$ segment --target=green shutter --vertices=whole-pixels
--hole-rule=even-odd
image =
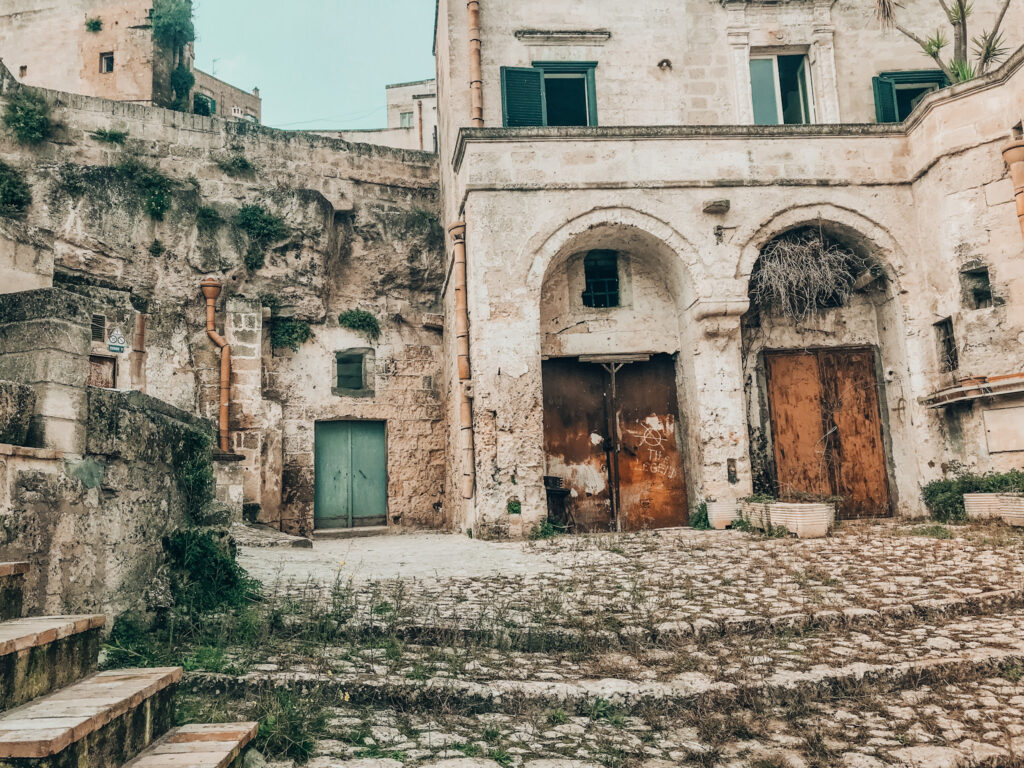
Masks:
[[[755,125],[776,125],[780,123],[780,119],[777,102],[775,64],[773,59],[750,59],[750,73],[753,113]]]
[[[895,85],[893,81],[883,77],[873,77],[873,87],[876,111],[876,119],[878,123],[895,123],[899,122]]]
[[[501,74],[503,105],[503,122],[506,127],[541,126],[546,124],[543,90],[543,70],[535,68],[522,68],[502,67]]]

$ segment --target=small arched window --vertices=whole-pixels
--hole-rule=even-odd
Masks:
[[[585,289],[582,295],[583,306],[594,308],[607,308],[618,307],[620,303],[619,288],[618,255],[617,251],[601,250],[592,250],[584,257]]]

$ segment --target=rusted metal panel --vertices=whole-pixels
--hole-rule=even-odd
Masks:
[[[792,352],[770,352],[765,355],[768,395],[776,469],[780,495],[799,493],[844,497],[836,516],[842,519],[890,516],[892,511],[873,352],[863,348],[839,348]]]
[[[599,365],[582,364],[574,359],[554,359],[544,361],[542,368],[544,397],[545,445],[548,475],[561,478],[569,494],[566,500],[566,511],[575,530],[584,532],[607,531],[613,527],[608,462],[607,416],[605,408],[606,374]]]
[[[766,376],[776,472],[780,495],[796,492],[829,495],[831,491],[826,465],[826,446],[821,414],[822,388],[817,355],[813,353],[774,352],[765,355]]]
[[[823,413],[827,428],[833,493],[844,498],[836,515],[841,519],[888,516],[892,514],[873,352],[867,349],[845,349],[841,350],[822,350],[819,355],[823,386]]]
[[[618,454],[619,508],[623,530],[637,530],[686,525],[688,518],[687,495],[683,467],[674,360],[668,355],[655,355],[650,361],[625,365],[616,374],[616,409],[618,433],[621,449]]]

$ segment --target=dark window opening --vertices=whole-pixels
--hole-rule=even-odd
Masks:
[[[372,349],[366,348],[359,348],[336,352],[336,376],[333,394],[340,396],[368,397],[373,395],[374,363],[374,354]]]
[[[960,275],[963,304],[970,309],[982,309],[991,307],[995,304],[988,266],[972,266],[961,271]]]
[[[98,342],[103,343],[106,339],[106,319],[104,315],[94,314],[91,320],[91,340],[94,342]]]
[[[341,389],[354,389],[358,390],[364,388],[363,364],[363,354],[349,354],[347,355],[340,355],[337,360],[337,386]]]
[[[940,359],[939,361],[941,373],[950,373],[959,369],[959,359],[952,318],[946,318],[934,325],[939,348]]]
[[[948,86],[950,81],[941,70],[916,70],[883,72],[873,79],[873,88],[875,100],[877,123],[890,123],[901,122],[907,119],[919,102],[932,92]]]
[[[812,122],[813,110],[810,75],[807,57],[802,54],[758,56],[750,58],[751,91],[754,120],[756,125],[805,124]]]
[[[786,55],[778,57],[779,83],[783,120],[783,124],[802,124],[810,122],[806,75],[806,57],[802,55]]]
[[[100,54],[100,72],[105,74],[114,72],[114,52],[107,52]]]
[[[194,93],[194,113],[203,116],[211,116],[216,115],[216,101],[212,98],[204,94],[198,93]]]
[[[28,69],[27,65],[21,65],[19,69],[19,74],[20,78],[25,78],[28,73]]]
[[[588,112],[586,75],[582,73],[546,73],[544,79],[544,90],[547,108],[547,126],[589,126]]]
[[[898,117],[901,122],[906,119],[921,100],[930,93],[938,89],[938,84],[922,85],[911,85],[897,85],[896,90],[896,98]]]
[[[594,308],[609,308],[618,307],[620,299],[619,292],[618,253],[614,251],[592,251],[584,258],[585,288],[582,297],[584,306]]]

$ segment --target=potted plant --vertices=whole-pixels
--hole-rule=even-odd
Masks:
[[[1004,504],[1004,494],[996,492],[969,492],[963,494],[964,506],[967,518],[973,520],[984,520],[998,518],[1002,515]]]
[[[708,520],[710,528],[717,530],[723,530],[733,523],[739,515],[739,509],[736,501],[732,500],[723,500],[719,501],[710,501],[706,502]]]
[[[833,497],[823,497],[806,494],[788,494],[782,501],[761,493],[741,500],[740,515],[753,526],[765,530],[782,527],[802,538],[823,538],[834,524],[837,504],[840,500]]]

